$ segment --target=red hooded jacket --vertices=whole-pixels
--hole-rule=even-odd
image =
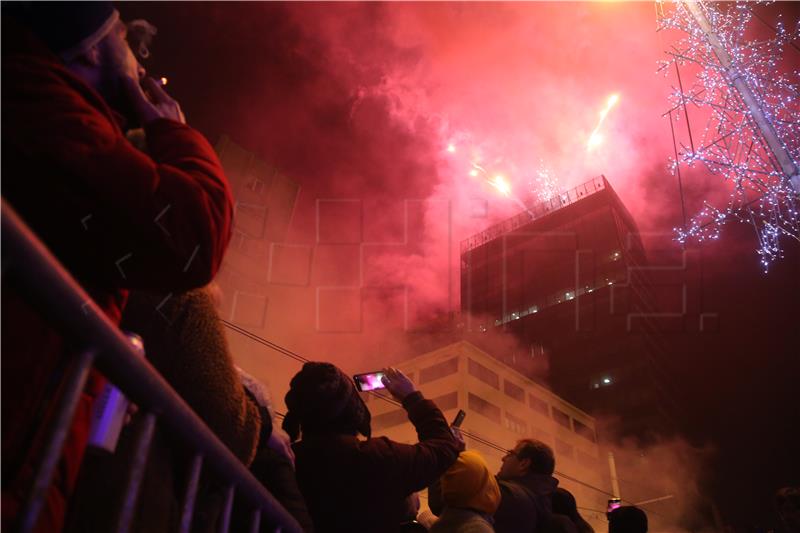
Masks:
[[[208,283],[218,270],[230,236],[233,208],[229,186],[216,154],[202,135],[188,126],[163,118],[145,125],[149,156],[130,145],[104,98],[72,73],[30,33],[6,19],[2,24],[2,194],[114,322],[118,323],[129,289],[146,288],[167,292],[191,289]],[[2,280],[2,455],[3,521],[16,515],[40,449],[43,424],[48,419],[71,348],[59,333],[53,330],[19,291],[15,279],[13,257],[2,258],[10,265]],[[59,530],[66,498],[74,484],[87,436],[92,390],[91,383],[79,407],[38,530]]]

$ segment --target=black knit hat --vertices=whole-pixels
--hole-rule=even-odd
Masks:
[[[301,428],[304,434],[321,433],[353,434],[360,433],[368,438],[371,434],[370,413],[349,376],[330,363],[308,362],[293,378],[290,383],[290,389],[286,395],[285,402],[288,410],[282,426],[294,442],[299,438]]]
[[[47,45],[49,49],[69,62],[96,44],[106,36],[119,18],[118,13],[111,2],[102,1],[94,2],[66,2],[32,1],[30,2],[11,2],[3,4],[4,14],[11,15],[31,30]]]

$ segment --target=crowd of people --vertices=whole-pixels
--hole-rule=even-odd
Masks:
[[[350,377],[329,362],[307,362],[292,380],[285,401],[288,410],[279,425],[267,387],[235,365],[215,308],[219,290],[212,285],[230,237],[233,212],[231,192],[219,160],[205,138],[188,125],[178,103],[140,66],[126,38],[127,29],[111,2],[25,3],[3,6],[2,35],[3,195],[115,324],[142,337],[148,360],[306,531],[384,533],[405,531],[462,532],[594,533],[579,513],[574,496],[557,484],[553,451],[543,442],[525,438],[508,451],[496,476],[477,451],[467,450],[458,430],[450,427],[440,409],[398,369],[385,369],[384,386],[406,411],[419,436],[416,445],[371,436],[370,413]],[[31,482],[63,376],[77,347],[44,318],[40,308],[25,298],[11,271],[3,274],[2,473],[2,527],[13,526]],[[111,455],[87,447],[91,408],[105,381],[101,373],[91,371],[35,531],[112,531],[115,501],[132,457],[138,418],[134,413]],[[145,532],[178,530],[187,468],[185,443],[161,427],[154,436],[132,530]],[[199,482],[192,530],[215,530],[224,504],[224,488],[209,472]],[[647,517],[636,507],[620,507],[609,514],[609,533],[647,533]],[[250,511],[237,501],[231,520],[233,531],[246,530]],[[419,514],[420,491],[427,491],[430,510]]]

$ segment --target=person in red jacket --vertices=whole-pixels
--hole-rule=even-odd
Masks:
[[[201,134],[187,125],[179,105],[153,80],[144,76],[125,39],[126,27],[110,2],[23,2],[3,5],[2,45],[2,195],[79,282],[113,322],[118,323],[129,289],[147,288],[164,291],[182,291],[206,285],[217,272],[230,237],[233,206],[229,187],[216,153]],[[13,257],[3,257],[11,265],[3,275],[2,300],[2,491],[3,526],[9,525],[19,511],[41,451],[43,431],[50,419],[63,374],[76,348],[68,343],[66,333],[55,331],[19,287]],[[102,379],[94,373],[79,405],[38,526],[39,531],[60,531],[67,499],[76,477],[87,438],[91,399]],[[146,135],[147,155],[126,140],[125,123],[141,125]]]
[[[363,533],[397,533],[407,511],[407,496],[423,489],[441,476],[456,460],[464,444],[452,432],[442,413],[431,400],[426,400],[409,379],[397,369],[385,369],[384,384],[395,399],[401,402],[418,434],[419,443],[412,445],[395,442],[385,437],[371,438],[370,414],[350,378],[331,363],[309,362],[292,379],[285,399],[288,410],[282,426],[292,439],[295,456],[297,481],[306,502],[317,533],[351,531]],[[360,433],[366,440],[358,439]]]

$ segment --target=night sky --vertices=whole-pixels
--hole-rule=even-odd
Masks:
[[[365,237],[390,240],[400,232],[398,205],[402,199],[424,200],[419,241],[375,261],[383,277],[413,286],[420,317],[457,309],[457,261],[442,243],[457,241],[519,210],[519,204],[467,174],[474,159],[504,175],[518,199],[530,200],[532,170],[546,165],[566,188],[604,173],[638,222],[653,261],[673,260],[678,246],[669,239],[681,219],[677,185],[666,164],[673,151],[668,122],[663,118],[674,77],[656,74],[656,64],[675,36],[658,32],[654,3],[454,3],[438,4],[126,3],[119,6],[124,19],[145,18],[159,29],[146,69],[153,75],[169,77],[168,91],[181,103],[188,121],[215,142],[222,133],[275,165],[303,187],[288,240],[300,243],[314,242],[314,206],[317,198],[363,200]],[[689,249],[693,271],[687,278],[692,310],[716,315],[705,332],[693,326],[669,334],[673,359],[667,363],[675,390],[684,402],[685,437],[692,445],[714,449],[700,484],[707,497],[718,504],[726,521],[740,528],[771,524],[770,495],[781,486],[800,483],[798,381],[800,377],[800,244],[787,241],[788,256],[764,274],[755,252],[753,228],[729,224],[720,242]],[[694,213],[705,199],[718,197],[719,179],[698,173],[686,175],[686,210]],[[764,19],[794,25],[800,16],[800,3],[779,3],[757,8]],[[588,153],[584,144],[610,94],[621,97],[603,124],[604,144]],[[289,334],[273,339],[299,351],[336,352]],[[452,225],[438,224],[433,203],[450,202]],[[796,69],[800,52],[790,49],[787,56]],[[295,334],[303,328],[287,323],[286,330]]]

